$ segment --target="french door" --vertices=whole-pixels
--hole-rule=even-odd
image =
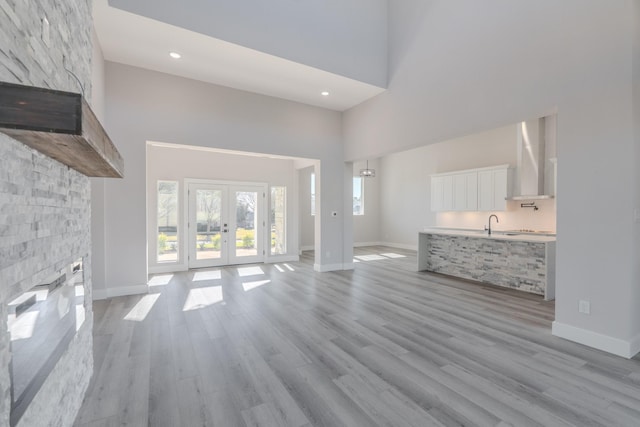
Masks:
[[[208,267],[235,264],[262,262],[264,258],[264,243],[266,216],[265,204],[266,184],[240,184],[198,181],[188,183],[188,222],[189,268]]]

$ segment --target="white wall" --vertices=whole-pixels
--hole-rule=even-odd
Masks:
[[[353,246],[360,246],[380,243],[380,194],[378,178],[366,178],[364,182],[364,215],[353,215]],[[314,246],[314,217],[310,212],[310,185],[311,181],[310,177],[314,167],[307,167],[299,171],[300,181],[299,195],[300,207],[299,211],[300,219],[300,246],[302,250],[308,250]],[[366,167],[366,161],[353,162],[353,176],[359,176],[359,170]],[[369,167],[379,172],[380,163],[378,159],[369,160]],[[351,209],[351,187],[345,188],[345,193],[349,198],[349,202],[344,209]]]
[[[106,240],[105,231],[105,220],[104,216],[105,208],[105,178],[91,178],[91,234],[92,256],[95,261],[92,266],[92,285],[94,289],[105,289],[105,263],[101,261],[105,259],[105,244]],[[97,118],[103,123],[105,122],[105,79],[104,70],[105,66],[103,54],[94,28],[92,28],[92,93],[91,106]]]
[[[321,191],[320,215],[316,225],[316,267],[322,270],[341,269],[352,262],[352,253],[345,249],[342,236],[351,236],[349,223],[344,218],[343,182],[345,174],[341,140],[341,117],[340,113],[190,80],[113,63],[106,62],[106,128],[125,160],[125,179],[107,181],[105,191],[106,257],[106,296],[145,291],[147,279],[146,174],[146,140],[288,156],[320,159],[321,185],[328,191]],[[331,211],[341,212],[339,217],[331,217]]]
[[[257,0],[229,1],[217,0],[203,1],[159,2],[152,0],[131,1],[111,0],[109,5],[160,21],[320,69],[382,87],[387,86],[387,0],[272,1]]]
[[[157,227],[157,181],[162,180],[178,181],[179,185],[178,218],[179,230],[179,249],[180,259],[172,271],[186,269],[187,237],[182,227],[185,200],[184,193],[184,179],[199,179],[264,183],[270,186],[283,186],[287,188],[287,227],[286,231],[287,247],[287,255],[298,256],[298,232],[293,220],[295,213],[294,208],[297,204],[294,188],[295,169],[293,160],[279,159],[213,152],[195,147],[186,148],[182,146],[169,147],[150,144],[147,148],[147,213],[148,257],[150,269],[161,266],[166,270],[167,263],[157,264],[157,251],[156,231]],[[267,259],[274,258],[267,254]]]
[[[353,215],[353,241],[355,246],[360,246],[370,244],[377,244],[381,242],[380,229],[380,211],[381,207],[380,198],[380,188],[381,176],[380,163],[379,159],[370,159],[368,168],[376,170],[376,177],[368,178],[363,178],[364,186],[364,192],[363,196],[364,202],[364,215]],[[366,161],[361,160],[353,163],[353,176],[359,176],[360,169],[366,168]]]
[[[558,134],[557,289],[555,334],[629,357],[640,349],[640,323],[636,322],[637,301],[630,298],[639,280],[637,268],[637,225],[632,218],[639,201],[628,195],[637,193],[634,128],[632,110],[632,43],[638,23],[634,0],[505,1],[389,0],[390,80],[388,91],[346,112],[344,119],[345,151],[347,160],[400,151],[544,115],[554,110],[558,111]],[[591,315],[578,314],[578,300],[591,301]]]
[[[315,217],[311,213],[311,175],[314,171],[314,167],[312,166],[299,170],[299,215],[300,237],[300,250],[309,250],[314,248],[315,241],[314,237],[315,229]]]
[[[382,200],[381,207],[382,217],[381,221],[382,241],[400,247],[417,248],[417,233],[425,227],[438,226],[442,227],[482,229],[487,224],[488,212],[432,212],[430,204],[430,175],[438,173],[506,164],[516,167],[517,133],[516,125],[503,127],[382,157],[382,169],[383,173],[379,174]],[[540,210],[534,211],[529,208],[520,208],[520,201],[507,201],[507,211],[492,212],[498,215],[500,223],[494,228],[498,230],[529,229],[542,230],[556,232],[556,200],[552,199],[535,201]]]
[[[635,164],[640,166],[640,120],[637,119],[640,117],[640,2],[635,1],[632,15],[635,25],[634,29],[633,46],[633,113],[635,128],[634,127],[635,153]],[[640,307],[640,286],[633,287],[629,298],[636,307]],[[640,255],[640,227],[634,226],[635,248],[635,253]],[[640,186],[636,186],[635,191],[635,206],[640,208]],[[640,310],[635,309],[633,313],[634,316],[633,325],[640,325]],[[635,262],[635,277],[640,279],[640,262]],[[636,168],[634,182],[640,182],[640,168]],[[637,212],[634,212],[634,220],[638,223]]]

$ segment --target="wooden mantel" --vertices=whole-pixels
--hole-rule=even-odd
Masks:
[[[94,177],[113,177],[122,178],[124,174],[124,160],[87,103],[80,94],[0,82],[0,131],[87,176]]]

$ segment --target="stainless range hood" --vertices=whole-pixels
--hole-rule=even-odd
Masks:
[[[519,123],[517,127],[518,131],[517,140],[517,158],[516,181],[514,187],[514,195],[506,200],[535,200],[550,199],[554,196],[545,190],[546,162],[546,140],[547,128],[546,118],[540,118]]]

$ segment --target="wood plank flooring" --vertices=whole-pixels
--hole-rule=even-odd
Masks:
[[[533,295],[498,287],[486,286],[416,271],[416,252],[382,247],[357,248],[356,257],[394,253],[404,257],[358,261],[353,272],[313,273],[311,253],[305,253],[301,262],[201,270],[154,277],[149,295],[114,298],[94,303],[95,374],[75,426],[164,426],[173,427],[214,426],[640,426],[640,359],[626,360],[551,336],[554,303]]]

